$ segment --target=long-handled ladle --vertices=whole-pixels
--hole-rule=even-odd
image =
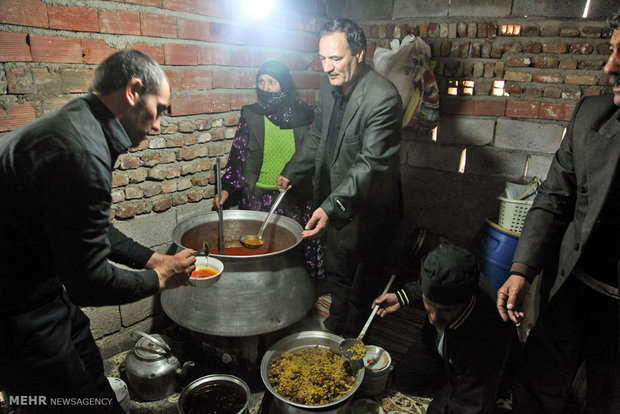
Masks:
[[[350,362],[353,368],[358,369],[363,366],[363,358],[365,354],[365,346],[362,341],[363,338],[373,319],[379,308],[379,306],[375,306],[372,311],[366,323],[357,338],[347,338],[342,341],[339,347],[340,352],[343,357]],[[381,296],[384,296],[388,291],[392,283],[396,277],[396,275],[392,274]],[[362,362],[361,365],[356,362]]]
[[[240,241],[243,246],[247,248],[254,249],[261,247],[264,243],[264,240],[262,236],[265,229],[269,220],[282,200],[284,196],[288,190],[288,188],[280,193],[272,205],[270,210],[268,214],[256,235],[245,235],[241,236]]]
[[[222,255],[225,253],[224,233],[223,218],[223,209],[221,205],[218,209],[218,232],[219,250],[219,254]],[[221,176],[220,157],[216,157],[216,175],[217,191],[217,195],[218,201],[221,200],[221,193],[222,189]]]

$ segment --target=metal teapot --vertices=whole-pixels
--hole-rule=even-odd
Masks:
[[[172,354],[171,346],[172,340],[164,335],[155,334],[150,335],[140,331],[134,331],[133,333],[143,337],[136,342],[132,351],[127,354],[125,361],[125,369],[129,385],[138,397],[146,401],[153,401],[165,398],[173,394],[176,388],[176,376],[185,376],[188,368],[195,365],[193,361],[186,361],[182,367],[177,357]]]

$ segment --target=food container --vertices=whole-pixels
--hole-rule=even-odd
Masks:
[[[167,316],[180,326],[193,331],[211,335],[231,337],[244,337],[264,334],[282,329],[296,322],[306,315],[314,302],[314,286],[305,266],[302,251],[297,247],[301,242],[302,227],[295,220],[276,214],[269,223],[264,234],[267,247],[274,253],[256,254],[257,250],[245,249],[253,255],[244,256],[224,255],[213,253],[208,258],[216,258],[224,264],[224,270],[218,281],[205,290],[183,285],[176,288],[162,291],[161,296],[162,307]],[[179,223],[173,231],[173,240],[177,246],[201,250],[205,239],[210,247],[218,246],[218,216],[215,211],[190,217]],[[223,222],[226,244],[233,242],[240,246],[239,237],[257,231],[266,216],[266,212],[243,210],[228,210],[223,212]]]
[[[291,352],[300,350],[306,348],[311,348],[318,346],[326,348],[338,352],[340,343],[345,339],[332,333],[321,331],[304,331],[286,337],[275,343],[264,355],[261,362],[260,372],[263,382],[267,389],[273,396],[273,406],[276,412],[284,414],[302,414],[319,412],[322,414],[339,414],[350,413],[350,408],[352,397],[358,389],[364,378],[364,370],[360,369],[355,378],[355,382],[351,390],[339,400],[326,404],[316,406],[300,404],[289,400],[277,393],[270,382],[268,377],[272,359],[285,352]]]
[[[192,275],[187,282],[187,285],[199,288],[205,288],[209,287],[218,281],[221,277],[225,265],[217,258],[201,256],[196,256],[196,270],[192,274]],[[204,270],[211,270],[215,272],[215,274],[205,277],[193,277]]]
[[[248,412],[248,407],[250,396],[250,390],[248,385],[241,379],[235,376],[226,374],[214,374],[199,378],[192,382],[181,392],[178,402],[178,409],[181,414],[206,414],[210,413],[227,414],[244,414]]]
[[[390,372],[391,360],[389,353],[379,346],[367,345],[364,360],[365,372],[364,379],[360,387],[360,393],[368,395],[377,395],[384,391],[386,386],[388,377]]]

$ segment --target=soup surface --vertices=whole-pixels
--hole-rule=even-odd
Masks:
[[[249,256],[260,255],[277,252],[291,247],[298,243],[298,235],[296,235],[286,228],[277,226],[273,223],[268,224],[263,235],[264,245],[254,249],[245,247],[241,245],[240,238],[246,235],[256,234],[263,221],[244,219],[238,220],[224,220],[225,247],[224,256]],[[180,244],[184,247],[196,250],[201,250],[205,241],[207,242],[210,248],[210,254],[222,255],[219,251],[218,222],[208,222],[199,224],[189,229],[183,233],[180,239]],[[291,220],[284,217],[281,219]]]
[[[206,413],[213,414],[237,414],[244,406],[246,402],[246,395],[244,391],[240,386],[226,382],[212,382],[197,387],[193,393],[189,394],[183,403],[183,411],[188,414],[202,414]]]
[[[245,256],[258,255],[270,253],[275,252],[263,246],[256,248],[248,248],[243,246],[239,246],[231,247],[225,246],[225,250],[224,255],[237,256]],[[210,254],[220,254],[218,248],[210,249]]]
[[[191,274],[191,278],[207,278],[215,275],[219,272],[215,269],[211,268],[206,267],[208,268],[201,268],[194,270]]]

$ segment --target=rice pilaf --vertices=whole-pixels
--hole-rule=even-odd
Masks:
[[[343,358],[337,353],[332,350],[316,346],[311,348],[305,348],[297,351],[285,352],[271,360],[269,375],[269,380],[277,393],[292,402],[301,404],[318,406],[338,401],[352,389],[356,379],[347,373],[344,367]]]

